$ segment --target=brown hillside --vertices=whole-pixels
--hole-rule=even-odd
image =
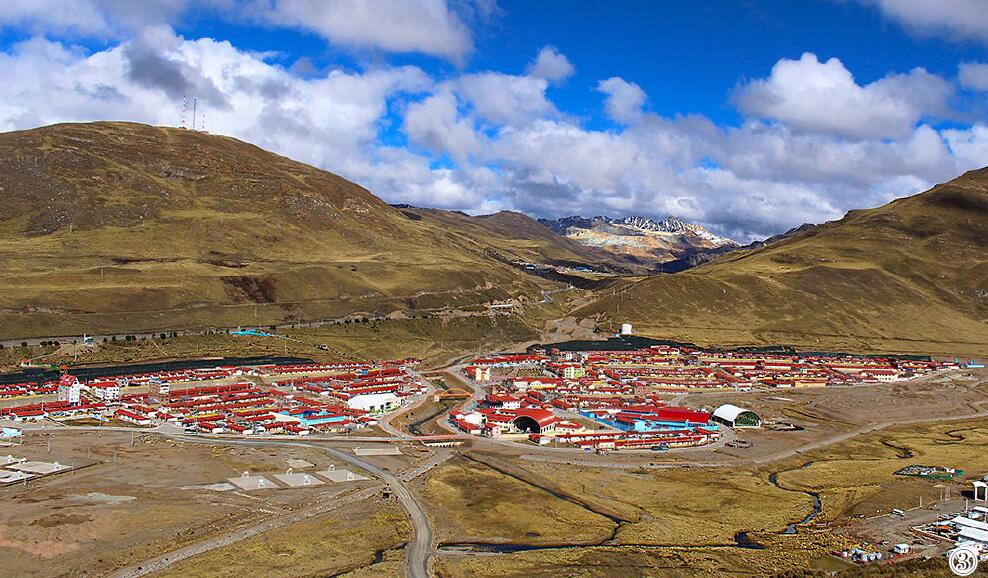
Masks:
[[[556,233],[525,214],[512,211],[502,211],[489,215],[471,216],[461,212],[427,208],[408,207],[401,209],[402,213],[411,218],[433,224],[460,235],[467,242],[489,247],[506,259],[560,265],[586,265],[623,272],[633,269],[630,264],[605,252],[581,245]]]
[[[424,221],[413,221],[359,186],[335,175],[271,153],[235,139],[179,129],[107,122],[59,125],[0,135],[0,323],[2,338],[262,323],[481,303],[520,294],[537,294],[537,280],[486,255],[483,247],[447,227]]]
[[[639,333],[716,344],[792,344],[805,348],[837,348],[915,352],[988,354],[988,169],[973,171],[929,191],[873,209],[853,211],[840,220],[812,228],[765,247],[730,255],[700,268],[678,274],[651,277],[613,295],[608,295],[580,311],[584,314],[601,314],[615,323],[626,320],[635,323]]]

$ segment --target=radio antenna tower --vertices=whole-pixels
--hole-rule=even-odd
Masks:
[[[196,126],[197,104],[197,99],[195,96],[193,99],[193,109],[192,126],[192,130],[194,131],[196,130]]]
[[[206,133],[208,132],[206,128],[206,116],[204,112],[201,116],[200,129],[200,131]]]
[[[181,112],[180,121],[180,125],[183,129],[187,128],[186,120],[187,108],[187,97],[183,95],[183,102]]]

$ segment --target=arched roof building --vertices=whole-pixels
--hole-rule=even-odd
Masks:
[[[513,420],[513,424],[517,430],[527,433],[542,433],[553,430],[555,426],[560,420],[549,411],[544,409],[533,409],[520,409],[515,411],[516,418]]]
[[[730,404],[724,404],[719,407],[713,412],[712,416],[714,420],[734,428],[757,428],[761,426],[761,418],[755,413],[749,410]]]

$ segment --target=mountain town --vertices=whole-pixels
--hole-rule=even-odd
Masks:
[[[485,0],[224,0],[215,2],[55,0],[0,5],[0,275],[0,575],[64,578],[411,577],[778,577],[978,576],[988,569],[988,339],[988,8],[968,0],[669,3]]]

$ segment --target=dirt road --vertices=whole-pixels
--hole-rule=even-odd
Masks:
[[[407,578],[429,578],[429,559],[433,550],[433,534],[428,518],[417,498],[398,477],[379,467],[344,451],[316,443],[291,441],[215,439],[177,435],[172,437],[181,441],[219,445],[241,445],[258,447],[273,446],[284,446],[312,448],[328,453],[333,457],[372,474],[387,484],[408,514],[413,527],[413,538],[406,549],[406,557],[405,574]]]

